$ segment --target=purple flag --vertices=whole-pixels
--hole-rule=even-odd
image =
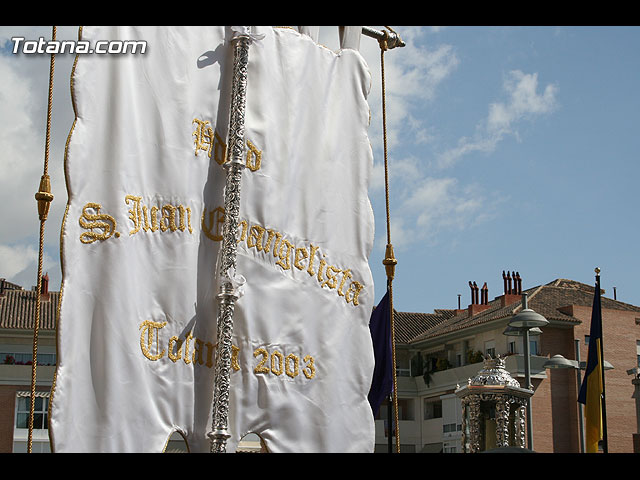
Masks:
[[[369,325],[373,343],[375,362],[374,373],[368,399],[373,411],[374,416],[377,415],[379,408],[385,397],[391,393],[393,389],[393,370],[391,336],[391,315],[389,296],[388,290],[387,292],[372,313]]]

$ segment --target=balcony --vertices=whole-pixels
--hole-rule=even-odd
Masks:
[[[32,365],[0,364],[0,385],[31,385],[32,369]],[[38,385],[46,385],[50,386],[52,383],[56,367],[52,365],[37,365],[37,381]]]
[[[397,376],[399,404],[399,413],[400,435],[402,446],[405,451],[425,451],[430,448],[434,451],[445,450],[459,443],[462,432],[458,430],[459,417],[450,413],[436,418],[424,418],[423,399],[441,399],[454,397],[453,393],[458,386],[463,386],[483,368],[482,361],[459,367],[450,368],[432,373],[427,387],[422,375],[414,377],[404,376]],[[514,354],[506,357],[506,368],[515,379],[524,387],[524,368],[525,360],[523,355]],[[546,370],[542,367],[549,357],[532,356],[530,360],[531,379],[542,379],[547,378]],[[382,451],[387,441],[386,430],[386,412],[381,412],[384,420],[376,420],[376,442],[378,450]],[[460,399],[453,399],[459,403]]]
[[[447,392],[451,393],[459,386],[464,385],[482,369],[482,362],[451,368],[431,373],[428,386],[421,375],[414,377],[397,377],[399,396],[404,397],[427,396],[441,394]],[[506,368],[512,376],[524,386],[524,356],[520,354],[506,356]],[[549,357],[531,356],[530,364],[531,378],[547,378],[546,371],[543,365]]]

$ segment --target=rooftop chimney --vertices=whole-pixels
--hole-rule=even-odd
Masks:
[[[471,303],[472,305],[479,304],[478,289],[477,285],[475,281],[473,282],[469,281],[469,285],[471,292]]]
[[[48,273],[47,273],[42,277],[41,286],[41,290],[40,294],[42,300],[47,300],[49,297],[48,286],[49,280]]]
[[[504,290],[504,294],[502,298],[502,306],[510,305],[521,299],[522,291],[522,280],[518,272],[508,272],[503,271],[502,274],[503,278]]]
[[[489,308],[488,303],[488,290],[486,282],[484,284],[481,290],[478,287],[475,281],[473,282],[469,281],[469,285],[471,290],[471,303],[468,307],[468,313],[470,317],[476,314]],[[481,294],[482,298],[479,297],[479,293]]]

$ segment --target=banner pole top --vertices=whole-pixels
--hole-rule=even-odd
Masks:
[[[381,44],[385,50],[394,48],[399,47],[403,47],[406,45],[399,35],[388,27],[384,27],[389,30],[382,31],[371,28],[372,27],[362,26],[362,33],[367,36],[377,39]]]

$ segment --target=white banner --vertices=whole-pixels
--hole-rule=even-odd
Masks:
[[[222,239],[224,169],[222,165],[227,141],[232,55],[229,27],[184,27],[83,27],[83,40],[146,40],[145,54],[80,55],[72,77],[76,122],[70,137],[66,162],[69,202],[62,233],[63,287],[59,326],[58,368],[52,405],[51,434],[54,451],[161,452],[173,430],[183,433],[192,451],[209,451],[216,339],[216,258]],[[373,242],[373,217],[366,191],[373,159],[367,136],[369,73],[360,53],[348,49],[336,54],[291,29],[253,28],[265,36],[250,46],[246,121],[247,167],[243,172],[237,269],[246,279],[243,296],[236,302],[228,452],[249,432],[260,434],[270,452],[373,451],[373,419],[367,397],[374,366],[368,323],[373,303],[373,283],[367,260]]]

